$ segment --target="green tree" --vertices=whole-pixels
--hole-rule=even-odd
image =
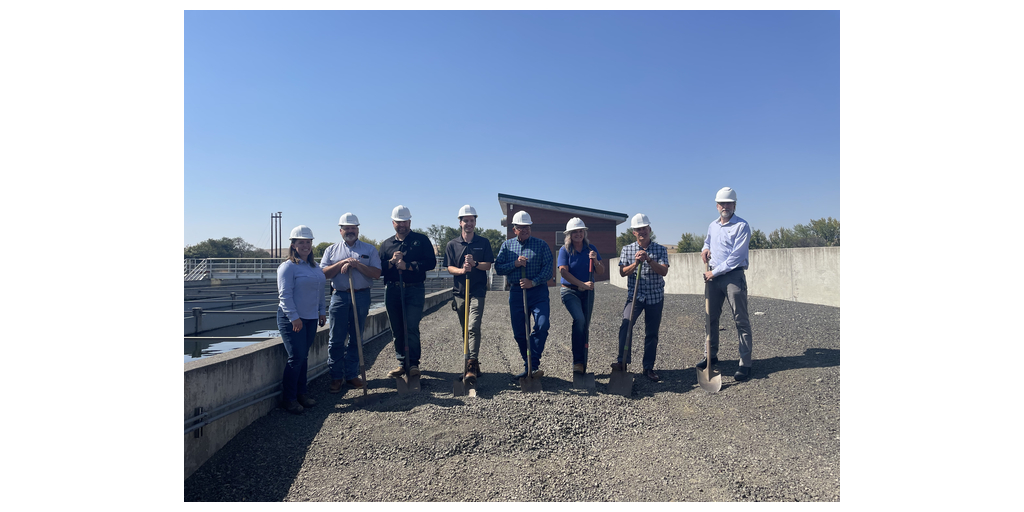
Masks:
[[[769,248],[775,249],[788,248],[793,247],[793,242],[795,238],[795,235],[793,231],[785,227],[781,227],[768,234],[768,242]]]
[[[809,228],[816,236],[823,240],[825,246],[840,246],[840,225],[839,221],[828,217],[810,221]]]
[[[770,248],[769,240],[763,232],[756,229],[752,231],[749,244],[749,249],[766,249]]]
[[[359,240],[365,243],[369,244],[373,246],[379,250],[379,245],[377,241],[378,240],[368,238],[364,235],[360,234],[359,236]]]
[[[613,257],[618,257],[621,253],[623,247],[632,243],[636,241],[636,238],[633,234],[632,230],[628,230],[621,233],[616,239],[616,255]],[[651,234],[651,240],[652,242],[656,240],[656,236],[652,229]]]
[[[502,245],[506,239],[505,233],[496,229],[488,229],[481,231],[480,228],[476,228],[474,233],[478,236],[482,236],[488,240],[492,249],[493,255],[496,257]]]
[[[326,249],[334,243],[331,242],[322,242],[314,247],[314,258],[322,258],[323,255]]]
[[[701,252],[704,244],[704,239],[701,235],[690,233],[683,233],[680,241],[677,245],[677,252],[683,253],[686,252]]]
[[[264,258],[269,257],[269,253],[265,250],[259,249],[245,241],[241,237],[233,238],[224,237],[220,239],[210,239],[184,248],[184,258]]]

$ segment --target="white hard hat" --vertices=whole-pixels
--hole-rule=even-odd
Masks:
[[[459,209],[458,218],[465,216],[470,216],[478,217],[476,210],[472,206],[467,204],[463,206]]]
[[[729,187],[724,187],[718,191],[716,195],[716,202],[736,202],[737,196],[735,191]]]
[[[515,213],[512,220],[513,225],[518,225],[522,226],[527,225],[532,225],[532,220],[529,214],[525,211],[520,211]]]
[[[312,232],[310,228],[304,225],[299,225],[291,230],[290,237],[291,240],[300,239],[307,239],[312,240],[314,237]]]
[[[393,209],[391,217],[392,221],[408,221],[412,219],[410,209],[402,205],[398,205]]]
[[[564,233],[568,235],[572,231],[581,229],[585,230],[589,229],[585,225],[585,224],[581,219],[577,217],[572,217],[568,222]]]
[[[639,213],[632,217],[631,222],[631,229],[636,229],[650,225],[650,222],[647,216],[641,213]]]
[[[356,215],[350,212],[347,212],[341,216],[339,222],[339,226],[347,226],[345,225],[357,226],[359,225],[359,221]]]

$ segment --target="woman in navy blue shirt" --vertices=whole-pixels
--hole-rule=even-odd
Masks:
[[[307,226],[301,225],[291,230],[289,256],[277,269],[279,300],[277,320],[283,343],[288,357],[283,376],[282,387],[282,406],[291,414],[301,414],[304,409],[315,405],[315,401],[307,396],[307,370],[308,352],[315,339],[317,326],[324,326],[326,321],[325,276],[322,270],[316,265],[312,253],[313,234]]]
[[[591,260],[595,272],[600,273],[604,270],[600,256],[595,246],[591,245],[587,237],[587,229],[581,218],[575,217],[567,222],[564,246],[559,249],[557,263],[561,279],[561,299],[573,320],[571,341],[573,357],[573,373],[586,374],[589,343],[589,327],[593,305],[594,284],[591,279]]]

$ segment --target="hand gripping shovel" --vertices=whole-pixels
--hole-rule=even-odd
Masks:
[[[527,372],[526,376],[520,379],[521,392],[526,393],[538,393],[542,391],[540,377],[534,377],[531,365],[532,360],[530,339],[530,312],[527,305],[526,289],[522,287],[522,283],[520,282],[524,304],[524,308],[526,344],[527,350]],[[522,272],[522,278],[525,278],[525,266]]]
[[[465,284],[464,321],[464,362],[463,373],[455,382],[453,386],[453,396],[465,396],[476,397],[476,384],[475,379],[465,380],[464,377],[465,373],[468,368],[468,320],[470,304],[469,287],[469,277],[468,274]]]
[[[577,373],[573,371],[573,383],[572,385],[574,389],[584,389],[588,391],[593,392],[596,386],[595,381],[595,376],[592,372],[584,373]],[[588,312],[592,313],[595,290],[590,290],[588,296]],[[589,342],[589,324],[588,326],[587,339],[584,345],[584,360],[588,362]],[[593,259],[589,259],[590,265],[590,282],[594,283],[593,268]]]
[[[711,393],[717,393],[721,388],[721,374],[717,370],[712,368],[710,356],[710,333],[709,326],[710,322],[709,309],[709,288],[710,284],[706,281],[705,288],[706,327],[705,346],[705,356],[706,366],[704,370],[697,369],[697,374],[698,382],[703,389]],[[706,273],[708,267],[706,262],[704,268]]]
[[[633,296],[627,313],[629,320],[627,336],[626,342],[621,353],[622,361],[620,365],[620,370],[612,370],[608,386],[609,392],[615,394],[628,397],[631,396],[634,378],[633,374],[628,372],[626,363],[627,355],[631,354],[631,343],[633,335],[633,325],[635,317],[633,313],[636,301],[637,292],[640,285],[640,275],[642,264],[637,265]]]
[[[359,322],[353,283],[351,272],[348,275],[352,310],[356,336],[356,341],[358,349],[360,373],[363,384],[362,388],[363,392],[362,396],[356,398],[357,402],[364,404],[370,403],[372,399],[368,394],[368,382],[365,373],[365,366],[362,346],[361,331]]]
[[[403,361],[404,374],[396,378],[396,386],[397,390],[400,395],[418,392],[421,390],[419,375],[414,376],[410,376],[409,371],[411,359],[409,346],[408,333],[406,318],[405,288],[404,284],[403,273],[399,269],[399,277],[400,283],[403,335],[403,339],[405,346],[405,357]]]

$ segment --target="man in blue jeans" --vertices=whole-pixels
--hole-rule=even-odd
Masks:
[[[393,210],[391,219],[396,235],[381,242],[381,256],[383,263],[383,277],[386,285],[385,304],[394,341],[394,347],[399,366],[387,375],[392,378],[404,376],[407,367],[409,376],[418,376],[421,352],[419,324],[423,315],[426,272],[435,268],[437,263],[433,246],[428,237],[411,230],[411,210],[403,205],[398,205]],[[407,347],[410,361],[405,361]]]
[[[635,322],[641,312],[645,312],[645,331],[643,365],[643,374],[649,379],[656,382],[661,380],[654,368],[657,353],[658,337],[664,301],[665,277],[669,267],[668,254],[666,248],[652,241],[650,223],[646,215],[639,213],[631,219],[631,228],[637,241],[623,247],[619,259],[619,268],[620,276],[627,277],[627,297],[619,333],[619,349],[617,362],[611,365],[613,370],[619,370],[623,361],[623,353],[631,321]],[[636,278],[635,271],[638,265],[642,265],[639,283]],[[625,364],[631,364],[631,351],[625,354]],[[632,304],[635,286],[638,286],[636,304]]]
[[[529,366],[533,372],[531,377],[538,378],[543,375],[543,371],[539,370],[541,355],[545,346],[549,325],[550,302],[547,281],[553,278],[553,259],[550,247],[542,240],[531,237],[532,220],[527,212],[519,211],[514,215],[512,224],[516,237],[505,241],[500,249],[493,268],[500,275],[508,275],[510,284],[509,297],[510,316],[515,340],[519,346],[524,363],[524,371],[513,378],[516,380],[527,376],[527,343],[529,343]],[[527,309],[534,318],[532,332],[526,333],[526,313],[523,303],[524,289],[526,294]]]
[[[332,380],[328,392],[338,393],[345,382],[357,390],[365,385],[359,377],[359,364],[356,328],[363,331],[370,304],[370,290],[373,280],[381,275],[381,263],[377,248],[359,240],[359,220],[354,214],[347,212],[340,217],[339,224],[343,242],[328,246],[319,265],[327,279],[331,280],[332,290],[329,312],[330,331],[329,336],[328,361]],[[353,319],[349,278],[350,274],[355,291],[356,307],[359,323],[358,328]]]

